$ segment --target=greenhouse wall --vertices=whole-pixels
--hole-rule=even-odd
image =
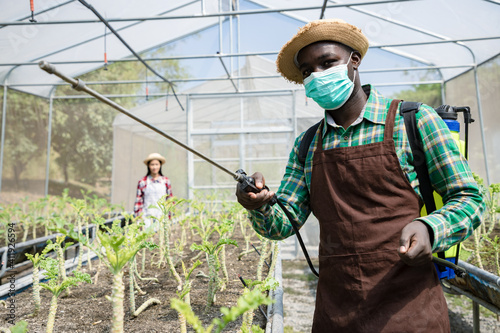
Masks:
[[[486,144],[487,157],[489,173],[490,183],[500,183],[500,133],[498,130],[500,127],[500,115],[498,111],[498,91],[500,91],[500,56],[498,56],[478,67],[479,94],[480,94],[482,117],[482,127],[479,113],[475,83],[474,72],[470,71],[446,83],[446,103],[457,106],[469,106],[471,109],[472,118],[476,120],[470,125],[469,152],[469,162],[472,170],[485,179],[486,179],[486,166],[483,147],[483,137]],[[462,139],[464,136],[463,118],[459,118],[462,123],[461,131]]]

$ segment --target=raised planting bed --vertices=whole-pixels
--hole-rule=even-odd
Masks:
[[[457,288],[450,288],[456,291],[459,289],[464,292],[463,294],[500,316],[500,277],[465,262],[459,260],[458,265],[463,268],[468,272],[462,277],[455,276],[455,278],[444,281]]]
[[[201,244],[200,234],[192,233],[189,228],[185,230],[186,245],[181,252],[177,252],[173,255],[176,272],[182,276],[181,260],[189,267],[196,258],[202,262],[194,271],[191,278],[192,282],[190,297],[192,309],[206,328],[214,318],[221,318],[220,308],[235,306],[239,297],[243,294],[244,288],[239,276],[245,279],[257,280],[257,269],[260,258],[256,251],[250,251],[245,255],[241,256],[249,237],[245,238],[240,227],[236,221],[234,231],[227,237],[236,242],[238,246],[226,245],[226,262],[229,279],[224,291],[217,290],[215,303],[205,311],[207,302],[207,292],[209,280],[206,276],[209,272],[205,253],[190,250],[190,244]],[[135,292],[136,309],[153,296],[162,303],[150,306],[136,317],[130,315],[129,275],[130,265],[125,266],[123,280],[125,288],[124,307],[125,314],[123,332],[181,332],[177,311],[171,308],[171,299],[178,298],[178,283],[169,271],[165,261],[158,265],[160,257],[158,249],[139,251],[136,258],[137,268],[142,278],[156,278],[158,281],[137,279],[139,287],[146,293]],[[59,297],[54,327],[54,332],[111,332],[111,324],[113,312],[112,305],[108,298],[111,294],[111,286],[113,282],[113,275],[101,260],[92,260],[91,267],[84,265],[81,271],[90,275],[93,284],[84,283],[70,288],[69,294],[62,293]],[[28,322],[28,332],[45,332],[52,294],[45,289],[41,289],[41,307],[37,316],[31,316],[34,310],[32,299],[32,286],[14,296],[16,305],[16,321],[24,320]],[[272,309],[262,306],[254,311],[253,324],[269,332],[278,332],[272,326],[282,327],[282,310],[279,299],[283,292],[278,289],[271,294],[279,300]],[[172,224],[170,248],[174,248],[176,243],[184,237],[181,224]],[[224,332],[238,332],[242,324],[242,316],[227,326]],[[258,250],[261,243],[254,232],[250,239]],[[208,240],[216,243],[219,235],[214,232]],[[263,265],[262,277],[267,277],[267,266]],[[160,244],[158,232],[151,241]],[[193,330],[188,323],[188,332]],[[271,258],[267,258],[267,263],[271,264]],[[143,255],[145,263],[142,271]],[[265,316],[271,318],[269,324]],[[222,279],[222,271],[218,274]],[[243,223],[248,224],[245,218]],[[275,264],[279,267],[279,261]]]

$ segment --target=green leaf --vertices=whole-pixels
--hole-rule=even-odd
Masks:
[[[191,308],[191,306],[179,299],[173,298],[170,300],[171,304],[171,308],[183,314],[187,321],[193,328],[197,333],[207,333],[211,331],[204,329],[202,324],[198,317],[194,313]]]
[[[12,333],[24,333],[28,332],[28,322],[27,322],[23,320],[18,322],[13,326],[9,328],[11,332]]]

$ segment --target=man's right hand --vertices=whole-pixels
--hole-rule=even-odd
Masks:
[[[262,189],[259,193],[247,192],[241,190],[239,184],[237,184],[236,189],[236,196],[239,203],[245,208],[249,210],[253,210],[259,208],[270,201],[275,194],[274,192],[263,189],[265,185],[265,180],[263,176],[260,172],[257,172],[250,176],[250,177],[254,179],[256,188]]]

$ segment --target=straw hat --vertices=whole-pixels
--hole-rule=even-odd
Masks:
[[[166,161],[164,157],[158,153],[150,153],[147,158],[144,160],[144,164],[148,165],[149,162],[153,160],[159,160],[162,166]]]
[[[294,37],[283,46],[277,58],[277,71],[289,81],[299,84],[303,84],[303,77],[295,62],[295,57],[301,49],[310,44],[320,41],[332,41],[341,43],[350,47],[354,50],[360,52],[362,59],[366,53],[369,45],[368,39],[363,34],[360,29],[340,19],[324,19],[312,21],[302,27]]]

